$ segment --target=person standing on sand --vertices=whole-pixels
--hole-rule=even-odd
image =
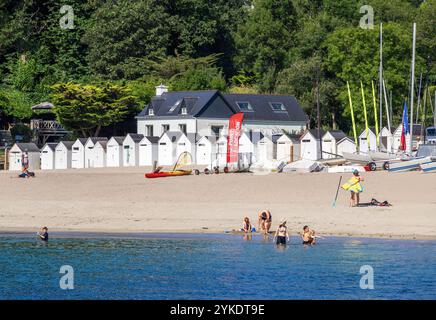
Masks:
[[[270,230],[272,222],[272,216],[269,210],[264,210],[260,212],[258,216],[258,228],[259,230],[263,230],[264,234],[269,234],[269,230]]]
[[[345,190],[351,191],[350,192],[350,207],[355,207],[359,205],[360,201],[360,193],[363,192],[363,188],[360,182],[364,181],[364,179],[359,175],[359,171],[354,169],[352,178],[346,183],[341,187]]]
[[[289,235],[286,224],[286,220],[282,220],[280,224],[275,233],[274,237],[274,241],[275,241],[277,245],[286,245],[286,243],[290,241]]]
[[[307,244],[312,245],[316,244],[315,233],[315,231],[310,229],[307,225],[303,227],[303,231],[301,234],[302,240],[305,245]]]

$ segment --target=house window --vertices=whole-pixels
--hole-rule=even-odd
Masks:
[[[223,129],[223,126],[211,126],[211,130],[212,134],[218,137],[220,133]]]
[[[183,132],[185,135],[187,130],[186,124],[179,124],[179,131]]]
[[[305,139],[301,141],[304,143],[308,143],[312,141],[309,139]]]
[[[273,111],[277,112],[282,111],[286,111],[286,109],[283,103],[277,102],[271,102],[269,103]]]
[[[178,100],[169,110],[168,113],[171,113],[178,107],[182,100]]]
[[[150,116],[154,116],[155,114],[154,113],[154,109],[150,108],[152,109],[149,109],[148,114]]]
[[[73,151],[79,151],[79,147],[75,147],[74,146]]]
[[[237,105],[241,111],[251,111],[253,110],[251,104],[248,102],[236,102]]]
[[[146,131],[145,129],[146,136],[153,136],[153,125],[146,125]]]
[[[187,108],[186,107],[182,107],[181,110],[181,114],[183,115],[187,115]]]

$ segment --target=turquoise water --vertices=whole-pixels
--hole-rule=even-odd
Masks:
[[[247,241],[236,235],[150,235],[139,238],[57,238],[53,236],[47,244],[30,237],[0,237],[0,299],[315,299],[436,299],[436,241],[406,241],[371,239],[329,238],[321,239],[318,245],[310,247],[301,245],[299,239],[292,237],[292,244],[280,249],[260,236]],[[60,290],[59,281],[62,276],[59,272],[61,265],[71,265],[74,269],[74,290]],[[374,271],[374,290],[362,290],[359,285],[362,276],[359,272],[362,265],[370,265]]]

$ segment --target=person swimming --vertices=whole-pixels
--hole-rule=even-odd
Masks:
[[[48,241],[49,237],[48,232],[48,228],[46,227],[41,228],[41,231],[36,234],[39,236],[40,240],[44,241]]]
[[[286,220],[282,220],[280,224],[275,233],[274,237],[274,241],[275,241],[277,245],[286,245],[286,243],[290,241],[289,235],[286,224]]]
[[[308,245],[313,245],[316,243],[315,232],[314,230],[311,230],[307,225],[303,227],[303,231],[301,234],[303,244]]]
[[[272,221],[272,216],[269,210],[264,210],[260,212],[258,216],[258,229],[263,231],[264,234],[269,234],[269,231],[271,227]]]

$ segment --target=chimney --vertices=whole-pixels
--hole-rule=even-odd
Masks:
[[[164,93],[168,92],[168,87],[162,84],[160,85],[154,88],[156,88],[156,96],[160,96]]]

